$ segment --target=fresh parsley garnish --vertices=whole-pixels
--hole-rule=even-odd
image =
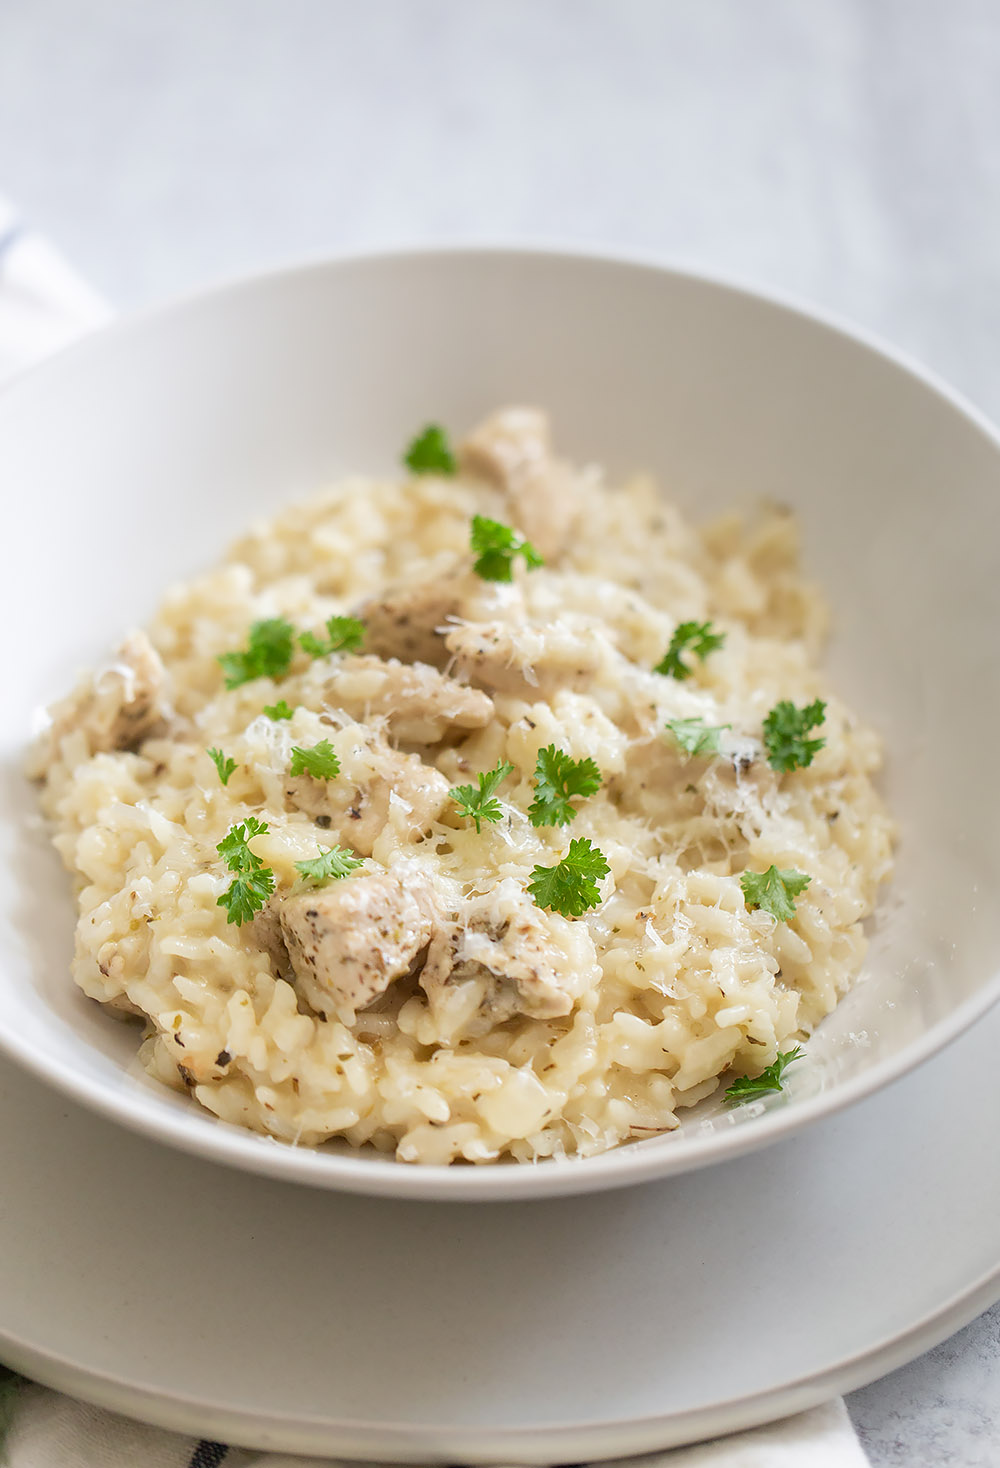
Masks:
[[[538,551],[514,529],[498,521],[476,514],[472,519],[470,533],[470,547],[477,557],[473,569],[481,579],[496,582],[510,582],[513,578],[512,562],[520,554],[529,570],[545,564]]]
[[[365,630],[364,624],[359,619],[349,616],[331,616],[325,623],[327,637],[323,641],[310,631],[303,632],[299,638],[300,645],[311,657],[318,658],[338,652],[354,653],[360,650],[363,642]]]
[[[678,745],[690,755],[695,756],[720,753],[720,736],[731,725],[709,726],[697,718],[668,720],[666,727]]]
[[[667,651],[660,663],[654,668],[655,672],[681,680],[690,677],[693,670],[690,664],[683,660],[682,653],[689,652],[703,663],[709,654],[722,646],[726,635],[715,631],[711,622],[686,621],[678,624],[673,634]]]
[[[314,884],[319,884],[334,879],[344,878],[363,864],[363,860],[348,849],[337,846],[321,851],[317,858],[295,862],[296,870],[306,879]]]
[[[788,700],[779,701],[765,718],[763,724],[764,740],[768,753],[768,763],[777,771],[785,772],[809,765],[815,755],[826,743],[825,738],[809,739],[806,734],[824,721],[826,705],[824,701],[817,699],[800,709]]]
[[[769,1093],[780,1092],[783,1087],[783,1075],[786,1068],[795,1061],[803,1058],[804,1053],[801,1047],[797,1045],[788,1052],[779,1052],[775,1061],[756,1077],[742,1076],[733,1081],[724,1094],[726,1099],[737,1104]]]
[[[794,869],[780,870],[773,864],[763,873],[757,873],[747,870],[741,874],[740,883],[748,909],[758,908],[768,913],[779,921],[790,921],[796,911],[793,898],[801,893],[810,885],[811,877]]]
[[[216,848],[225,861],[230,870],[238,872],[251,869],[260,860],[249,850],[248,843],[253,837],[267,833],[268,824],[251,815],[245,821],[233,826]]]
[[[329,740],[323,739],[310,748],[292,746],[290,772],[292,776],[307,774],[317,779],[332,779],[340,772],[340,762]]]
[[[575,819],[578,810],[569,803],[572,796],[588,797],[598,790],[602,782],[601,772],[593,758],[575,759],[552,743],[538,753],[534,775],[535,794],[527,813],[534,827],[564,825]]]
[[[263,712],[266,716],[275,721],[279,721],[291,719],[295,710],[283,699],[272,705],[264,705]]]
[[[217,770],[222,785],[226,786],[231,775],[235,770],[237,766],[236,760],[230,757],[226,757],[223,751],[219,748],[211,747],[207,751]]]
[[[294,653],[294,627],[282,617],[255,622],[250,628],[247,649],[222,654],[217,659],[224,671],[226,688],[231,689],[262,676],[278,677],[286,672]]]
[[[490,771],[477,773],[477,785],[468,784],[452,788],[449,792],[450,797],[460,808],[461,815],[474,821],[477,833],[481,833],[481,821],[498,822],[502,817],[502,808],[494,792],[513,770],[513,765],[502,760]]]
[[[227,908],[228,923],[243,924],[262,908],[275,887],[274,873],[250,849],[248,844],[251,839],[268,831],[267,824],[250,815],[245,821],[233,826],[216,848],[229,870],[235,874],[230,887],[217,899],[217,905]]]
[[[608,875],[610,867],[603,853],[586,838],[576,838],[571,841],[566,856],[552,867],[536,865],[532,871],[528,889],[538,906],[558,912],[567,917],[578,917],[601,902],[598,881]]]
[[[242,925],[263,907],[274,890],[275,882],[273,872],[263,864],[248,872],[235,876],[229,888],[219,897],[217,905],[227,908],[227,922]]]
[[[415,474],[437,474],[450,476],[455,474],[457,466],[445,430],[437,424],[429,424],[411,442],[404,456],[404,464]]]

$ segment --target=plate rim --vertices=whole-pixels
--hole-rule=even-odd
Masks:
[[[678,1413],[648,1415],[618,1422],[592,1420],[571,1424],[545,1424],[523,1429],[491,1425],[469,1429],[427,1424],[387,1427],[343,1419],[330,1436],[330,1423],[292,1413],[243,1413],[196,1397],[127,1386],[108,1374],[83,1368],[65,1357],[25,1345],[0,1327],[0,1343],[7,1365],[42,1385],[151,1426],[197,1438],[214,1437],[230,1446],[320,1457],[334,1455],[367,1462],[452,1464],[459,1460],[482,1466],[502,1460],[524,1465],[602,1461],[700,1443],[782,1419],[864,1386],[911,1361],[954,1334],[1000,1300],[1000,1262],[910,1326],[829,1367],[765,1391]]]

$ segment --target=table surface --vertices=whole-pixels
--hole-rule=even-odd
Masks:
[[[670,5],[654,0],[383,0],[375,7],[339,0],[173,0],[167,6],[129,5],[126,0],[0,0],[0,184],[116,307],[130,308],[237,274],[326,253],[424,241],[541,240],[626,248],[790,293],[859,322],[934,368],[994,418],[1000,418],[1000,36],[1000,8],[988,0],[696,0]],[[847,1399],[871,1459],[877,1465],[990,1465],[1000,1452],[1000,1306],[918,1361]]]

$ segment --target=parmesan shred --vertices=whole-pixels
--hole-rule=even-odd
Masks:
[[[315,1145],[335,1136],[417,1164],[520,1162],[592,1153],[668,1131],[729,1072],[758,1072],[811,1031],[856,980],[866,948],[862,925],[891,869],[893,828],[874,785],[881,743],[827,687],[817,664],[826,618],[818,594],[799,574],[794,519],[774,508],[693,528],[646,478],[609,488],[597,470],[576,470],[552,454],[544,414],[528,408],[499,411],[460,448],[458,475],[419,474],[399,483],[355,477],[250,528],[217,569],[170,590],[150,628],[133,634],[51,714],[30,761],[59,852],[75,880],[79,914],[72,974],[84,993],[144,1025],[138,1053],[148,1072],[221,1118],[291,1144]],[[245,648],[252,624],[277,617],[319,636],[331,615],[354,615],[366,624],[363,649],[311,658],[296,644],[288,671],[226,689],[218,656]],[[527,890],[533,867],[556,864],[574,837],[587,837],[610,864],[596,905],[577,919],[539,908]],[[534,828],[527,816],[538,752],[548,745],[598,765],[603,781],[568,825]],[[249,814],[268,825],[251,850],[274,873],[275,896],[241,927],[218,904],[233,877],[215,848]],[[762,722],[779,699],[801,704],[825,699],[824,744],[808,767],[777,773],[767,761]],[[509,584],[475,576],[469,534],[476,513],[515,527],[546,559],[536,570],[517,557]],[[739,876],[776,866],[810,876],[788,923],[746,906]],[[680,622],[709,620],[725,640],[681,679],[654,672]],[[497,791],[503,817],[478,831],[447,792],[503,761],[514,767]],[[364,859],[351,875],[310,887],[295,868],[338,843]],[[291,751],[327,740],[340,762],[335,779],[290,775]],[[721,730],[719,752],[688,756],[664,726],[691,718]],[[207,752],[212,747],[237,763],[225,786]],[[284,700],[290,720],[262,712]]]

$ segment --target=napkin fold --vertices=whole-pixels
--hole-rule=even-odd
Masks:
[[[81,1402],[0,1370],[0,1462],[11,1468],[324,1468],[363,1468],[342,1459],[319,1459],[258,1452],[202,1441],[149,1426]],[[112,315],[109,308],[77,275],[44,238],[29,228],[10,204],[0,197],[0,380],[67,345]],[[868,1463],[840,1398],[764,1427],[689,1447],[621,1461],[630,1468],[863,1468]]]

